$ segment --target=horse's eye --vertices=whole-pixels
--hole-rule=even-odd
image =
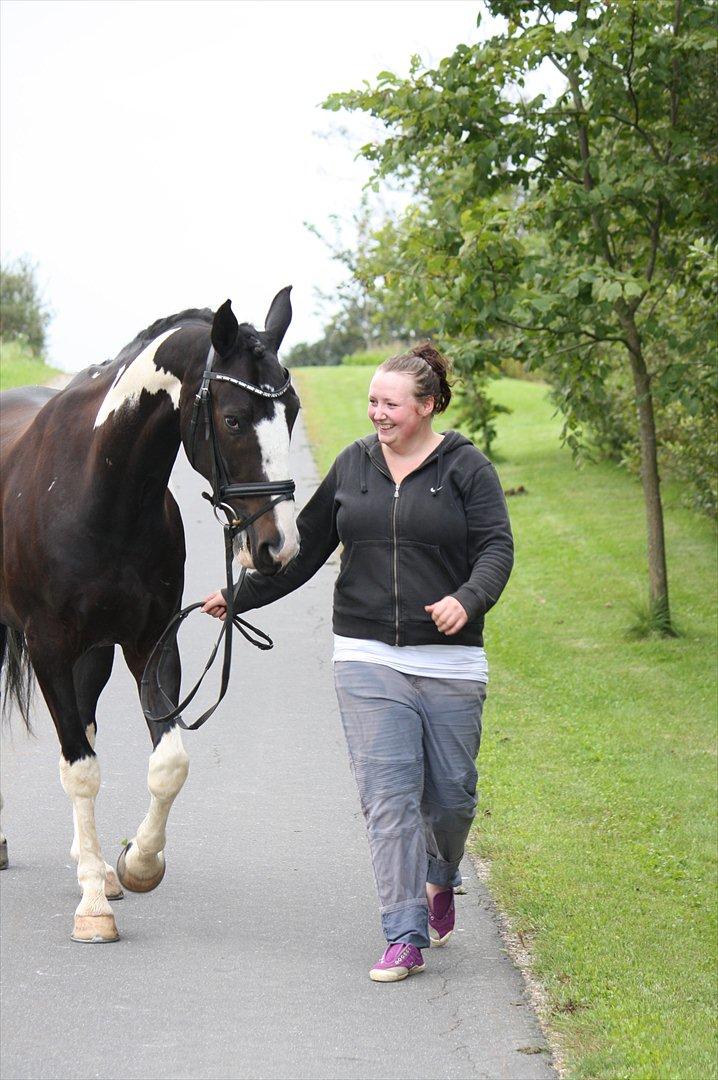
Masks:
[[[239,422],[237,417],[233,415],[225,416],[225,422],[228,427],[232,430],[236,430],[239,426]]]

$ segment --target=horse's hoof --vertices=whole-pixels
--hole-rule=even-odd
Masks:
[[[106,873],[105,885],[104,890],[107,901],[116,901],[124,898],[124,893],[116,874],[114,870],[107,868]]]
[[[74,941],[81,943],[110,943],[118,940],[119,936],[113,913],[95,916],[75,916],[73,931],[70,938]]]
[[[0,870],[4,869],[8,867],[8,860],[7,841],[3,840],[0,844]]]
[[[132,845],[131,841],[120,854],[117,864],[117,875],[122,886],[134,892],[144,893],[154,890],[160,883],[164,877],[166,866],[163,853],[158,853],[155,857],[157,869],[153,875],[146,878],[140,878],[136,876],[127,868],[126,857]]]

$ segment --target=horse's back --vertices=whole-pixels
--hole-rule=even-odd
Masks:
[[[18,441],[22,437],[43,407],[57,394],[57,390],[41,386],[30,386],[11,389],[0,394],[0,452],[4,459],[12,450]]]

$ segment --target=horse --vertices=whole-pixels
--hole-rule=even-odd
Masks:
[[[164,877],[166,828],[170,808],[188,776],[189,758],[181,740],[179,716],[168,720],[167,705],[179,702],[181,670],[176,640],[169,648],[162,670],[165,686],[152,689],[145,713],[152,745],[148,768],[149,809],[114,870],[103,859],[96,831],[94,803],[100,789],[100,771],[95,749],[97,701],[110,676],[117,644],[140,690],[145,664],[164,628],[179,609],[183,588],[185,545],[181,515],[167,484],[181,443],[194,469],[215,485],[218,467],[226,479],[221,506],[247,525],[233,539],[233,553],[242,566],[269,575],[283,568],[299,550],[290,481],[286,480],[291,432],[300,402],[277,355],[292,316],[288,286],[271,301],[263,332],[237,320],[228,300],[217,311],[190,309],[153,323],[109,361],[78,373],[62,391],[32,386],[3,393],[0,444],[0,504],[2,512],[2,562],[0,577],[0,665],[5,661],[6,699],[14,699],[28,728],[31,680],[34,672],[60,739],[60,781],[73,806],[74,834],[71,850],[82,895],[74,916],[71,939],[85,943],[115,942],[119,936],[110,900],[122,897],[122,887],[142,893],[154,889]],[[262,495],[279,489],[286,492],[268,503]]]

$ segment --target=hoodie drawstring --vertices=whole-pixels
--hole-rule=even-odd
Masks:
[[[436,479],[436,485],[430,488],[431,496],[436,496],[441,491],[442,487],[443,457],[443,441],[438,450],[436,462],[436,470],[437,474]]]

